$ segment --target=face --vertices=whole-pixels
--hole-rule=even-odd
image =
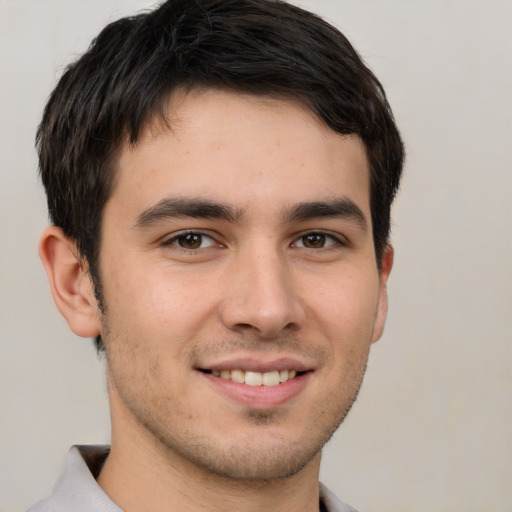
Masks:
[[[100,265],[105,315],[98,313],[98,324],[105,344],[113,426],[113,445],[129,438],[143,440],[167,457],[202,471],[239,479],[285,478],[318,461],[321,447],[337,428],[356,397],[363,376],[370,345],[381,335],[386,311],[385,287],[391,256],[386,252],[382,273],[378,272],[373,246],[369,200],[369,173],[364,148],[357,136],[340,136],[331,131],[307,109],[296,102],[260,98],[217,91],[174,93],[168,114],[172,130],[153,127],[135,147],[126,147],[119,156],[115,188],[104,210]]]

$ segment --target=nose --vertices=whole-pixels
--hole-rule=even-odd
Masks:
[[[251,331],[256,332],[259,337],[266,339],[273,339],[284,331],[293,331],[299,329],[304,325],[305,313],[304,307],[298,296],[293,276],[285,257],[273,251],[258,254],[252,254],[245,258],[238,258],[235,268],[231,267],[229,277],[226,281],[226,294],[220,306],[220,314],[222,323],[229,329],[241,333]]]

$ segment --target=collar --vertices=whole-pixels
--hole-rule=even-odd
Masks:
[[[124,512],[104,492],[98,484],[95,479],[99,474],[104,463],[110,451],[110,447],[105,445],[77,446],[72,447],[69,451],[64,470],[55,485],[51,496],[31,508],[26,512],[92,512]],[[356,510],[342,502],[320,482],[319,486],[320,494],[320,510],[327,512],[357,512]]]

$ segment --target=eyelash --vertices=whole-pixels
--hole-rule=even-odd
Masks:
[[[330,239],[330,243],[321,247],[316,248],[314,247],[307,247],[303,246],[298,248],[315,250],[326,249],[336,246],[348,246],[347,242],[340,236],[337,236],[327,232],[323,231],[310,231],[300,235],[291,245],[297,247],[297,242],[301,240],[304,245],[304,240],[308,237],[323,237],[324,243],[326,243]]]
[[[219,246],[224,246],[218,242],[211,236],[205,233],[198,231],[194,231],[190,230],[177,233],[169,239],[165,240],[162,245],[167,246],[175,246],[186,251],[194,253],[199,250],[206,249],[216,244]],[[180,239],[184,239],[187,237],[196,237],[196,239],[200,239],[200,243],[206,239],[212,242],[206,247],[198,247],[190,248],[184,247],[179,243]]]
[[[163,242],[162,246],[175,246],[187,252],[194,253],[198,251],[207,249],[217,244],[218,247],[223,247],[223,244],[217,242],[215,238],[201,231],[196,231],[191,230],[178,233]],[[343,238],[324,231],[307,231],[296,238],[289,246],[304,249],[315,250],[328,249],[337,246],[348,246],[347,241]],[[323,241],[324,245],[320,247],[306,247],[304,244],[306,237],[320,237]],[[190,236],[192,242],[197,241],[201,246],[204,241],[209,240],[207,247],[185,247],[179,242]],[[302,246],[297,244],[302,242]]]

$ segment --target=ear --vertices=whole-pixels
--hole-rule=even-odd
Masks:
[[[393,265],[394,253],[393,247],[391,245],[387,245],[383,254],[379,279],[379,290],[377,310],[372,338],[372,343],[373,343],[379,340],[383,333],[388,310],[387,283]]]
[[[61,229],[55,226],[50,226],[43,231],[39,244],[39,254],[45,268],[54,300],[59,310],[66,320],[71,330],[79,336],[92,338],[99,335],[100,320],[100,312],[94,293],[94,287],[89,273],[83,267],[83,262],[80,257],[75,243],[66,237]]]

